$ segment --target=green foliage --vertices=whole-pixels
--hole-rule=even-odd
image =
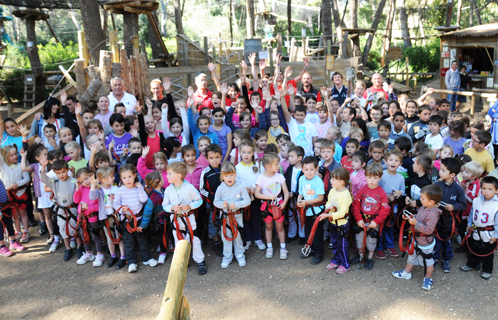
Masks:
[[[68,68],[73,62],[73,60],[78,58],[78,45],[70,40],[66,46],[65,46],[52,40],[44,46],[38,45],[40,60],[45,71],[54,70],[58,70],[60,64]]]
[[[439,70],[440,60],[440,38],[433,38],[424,46],[416,46],[408,47],[404,49],[404,56],[409,58],[409,63],[413,72],[433,72]]]

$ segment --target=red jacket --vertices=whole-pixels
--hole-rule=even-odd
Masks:
[[[357,192],[357,193],[353,202],[352,212],[354,216],[356,221],[365,220],[365,215],[373,216],[372,219],[377,225],[381,226],[390,213],[390,208],[386,194],[382,187],[378,186],[374,189],[370,189],[367,184]]]
[[[479,179],[475,179],[475,180],[469,183],[466,189],[464,187],[467,182],[468,181],[462,181],[461,185],[464,189],[465,198],[466,198],[467,205],[466,209],[462,211],[462,218],[466,219],[468,218],[472,208],[473,200],[477,197],[479,196],[480,190],[480,186]]]

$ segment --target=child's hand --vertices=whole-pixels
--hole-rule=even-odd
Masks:
[[[18,187],[17,183],[13,183],[9,188],[9,189],[14,190],[12,189],[17,189]]]
[[[170,92],[171,86],[171,79],[167,77],[166,76],[163,80],[163,85],[164,89],[166,92],[166,93]]]
[[[434,88],[428,88],[426,93],[430,95],[430,94],[434,93]]]
[[[247,70],[247,63],[246,65],[245,60],[242,60],[240,64],[240,65],[243,70],[243,71]]]
[[[454,210],[454,206],[450,204],[446,204],[445,209],[448,211],[452,212]]]
[[[490,239],[490,243],[493,244],[497,239],[495,237],[491,237]]]
[[[191,208],[190,205],[186,204],[184,205],[182,205],[181,208],[183,211],[190,211]]]
[[[350,97],[349,97],[347,98],[346,98],[343,104],[344,105],[346,105],[352,101]]]
[[[266,67],[266,61],[265,59],[261,59],[259,62],[259,64],[260,70],[264,70]]]
[[[191,98],[194,93],[194,91],[192,87],[193,86],[189,86],[187,90],[188,94],[188,97]]]
[[[135,138],[139,137],[138,136],[138,130],[136,128],[132,128],[131,130],[130,128],[130,134]]]
[[[408,221],[410,224],[411,225],[415,225],[417,224],[417,220],[413,217],[412,217],[408,219]]]
[[[91,179],[90,180],[93,187],[96,188],[100,183],[95,177],[95,175],[92,175]]]
[[[403,192],[399,190],[393,190],[393,191],[392,195],[397,199],[402,196]]]
[[[82,108],[81,103],[77,102],[79,103],[76,103],[75,110],[75,114],[81,114],[82,110]]]
[[[300,207],[305,207],[306,205],[306,201],[304,200],[300,200],[297,202],[297,206]]]
[[[28,136],[30,132],[26,127],[26,126],[21,124],[20,126],[19,124],[18,130],[21,134],[23,138],[23,139],[28,137],[26,136]]]
[[[275,90],[275,94],[272,96],[276,99],[279,100],[281,96],[280,92],[278,91],[280,90]]]
[[[223,206],[224,208],[228,208],[228,201],[224,201],[223,204]]]
[[[368,228],[376,228],[377,226],[377,224],[373,221],[372,221],[369,226]]]
[[[328,92],[326,87],[321,87],[320,91],[321,95],[321,97],[326,98],[328,97]]]
[[[293,85],[291,84],[289,84],[287,88],[287,92],[286,93],[287,95],[292,97],[293,96],[295,95],[295,89]]]
[[[81,211],[86,211],[88,208],[88,204],[84,202],[81,202],[80,207],[81,205]]]
[[[144,147],[142,151],[142,157],[145,159],[147,156],[150,150],[150,148],[148,145]]]
[[[140,182],[137,182],[133,185],[135,185],[135,187],[139,188],[143,188],[143,187]]]
[[[72,165],[69,169],[74,177],[75,174],[75,169]]]
[[[143,228],[142,227],[138,227],[137,230],[137,232],[141,233],[143,230]]]
[[[291,66],[287,66],[285,70],[285,78],[289,79],[292,75],[292,68]]]
[[[258,105],[254,107],[253,107],[256,111],[258,114],[262,114],[263,112],[263,107],[262,107]]]
[[[251,66],[255,66],[256,57],[256,53],[251,53],[248,57],[249,61],[251,65]]]
[[[53,138],[48,138],[47,140],[50,144],[56,148],[58,147],[55,139]]]
[[[167,110],[168,109],[168,105],[165,103],[163,103],[161,107],[161,109],[166,109]]]
[[[20,154],[22,158],[25,158],[27,156],[27,152],[23,149],[21,149]]]
[[[180,206],[176,205],[175,205],[171,207],[171,209],[173,212],[177,212],[180,211]]]
[[[93,143],[90,147],[91,154],[95,155],[97,152],[97,147],[96,143]]]
[[[250,189],[250,194],[253,195],[255,194],[255,189],[256,188],[252,187]]]
[[[322,221],[326,219],[331,218],[331,215],[329,214],[324,214],[326,213],[322,214],[319,216],[320,221]]]
[[[235,208],[235,204],[233,203],[232,202],[229,206],[230,210],[234,210]]]
[[[67,95],[66,91],[62,90],[64,91],[61,91],[60,96],[61,105],[64,105],[62,106],[66,105],[67,99]]]
[[[228,86],[226,82],[225,82],[221,84],[220,92],[223,94],[221,95],[225,95],[226,97],[228,90]]]
[[[361,220],[357,222],[357,225],[362,228],[366,225],[364,224],[363,220]]]
[[[134,108],[137,114],[141,114],[142,110],[142,106],[140,104],[138,100],[137,100],[136,104]]]
[[[217,68],[216,67],[213,63],[209,62],[211,63],[208,63],[207,67],[210,71],[211,72],[215,72],[213,71]]]
[[[122,149],[122,155],[128,155],[129,150],[127,150],[129,149],[125,147],[123,148]]]
[[[48,164],[48,160],[46,159],[46,155],[45,157],[41,157],[39,161],[39,164],[44,171],[45,168]]]
[[[152,108],[153,104],[149,98],[150,97],[146,97],[145,99],[145,103],[148,108]]]

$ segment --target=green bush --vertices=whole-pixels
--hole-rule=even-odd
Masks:
[[[426,46],[416,46],[408,47],[404,49],[404,57],[409,57],[409,63],[411,68],[413,72],[434,72],[438,70],[440,65],[440,39],[436,38],[427,42]]]

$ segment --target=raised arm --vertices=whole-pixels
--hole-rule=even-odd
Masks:
[[[281,102],[282,109],[285,121],[287,122],[285,123],[290,123],[292,116],[291,118],[291,114],[288,109],[287,104],[285,97],[285,94],[283,94],[281,96],[280,92],[277,91],[275,92],[275,97],[276,99],[280,98]],[[281,91],[284,93],[285,93],[285,90]],[[278,94],[276,93],[278,92]],[[292,98],[291,100],[293,100]]]
[[[252,84],[253,91],[257,91],[259,87],[259,80],[256,67],[256,61],[255,63],[256,57],[256,53],[253,53],[249,55],[249,60],[251,65],[251,69],[253,80],[253,86]]]
[[[221,87],[220,91],[222,95],[221,102],[221,107],[227,114],[227,108],[231,106],[226,106],[226,98],[228,90],[228,88],[227,83],[224,82],[221,86]]]
[[[326,87],[321,87],[320,91],[321,93],[322,100],[325,104],[327,106],[328,114],[328,119],[333,125],[334,121],[334,115],[331,104],[329,98],[328,94],[329,95],[328,91]]]
[[[276,54],[275,61],[275,72],[274,74],[273,85],[276,92],[278,89],[278,79],[280,72],[280,65],[282,58],[282,56],[278,54]]]
[[[217,88],[217,91],[220,91],[220,86],[221,88],[220,81],[217,76],[215,72],[216,68],[215,64],[211,63],[209,63],[208,66],[207,66],[211,73],[211,77],[215,83]]]
[[[297,82],[301,81],[302,77],[307,70],[309,65],[309,60],[306,58],[304,58],[303,61],[304,66],[303,69],[294,80],[295,80],[297,84]]]
[[[82,109],[82,107],[80,103],[78,102],[75,107],[75,113],[78,127],[79,127],[80,134],[82,139],[84,140],[88,134],[88,133],[84,125],[84,123],[81,115]]]
[[[428,88],[426,93],[425,93],[417,99],[417,103],[419,106],[423,105],[426,98],[434,92],[434,89],[432,88]]]
[[[295,110],[295,104],[294,97],[296,92],[296,88],[291,84],[287,87],[287,91],[286,93],[289,97],[289,104],[288,109],[291,111],[289,112],[294,112]]]

